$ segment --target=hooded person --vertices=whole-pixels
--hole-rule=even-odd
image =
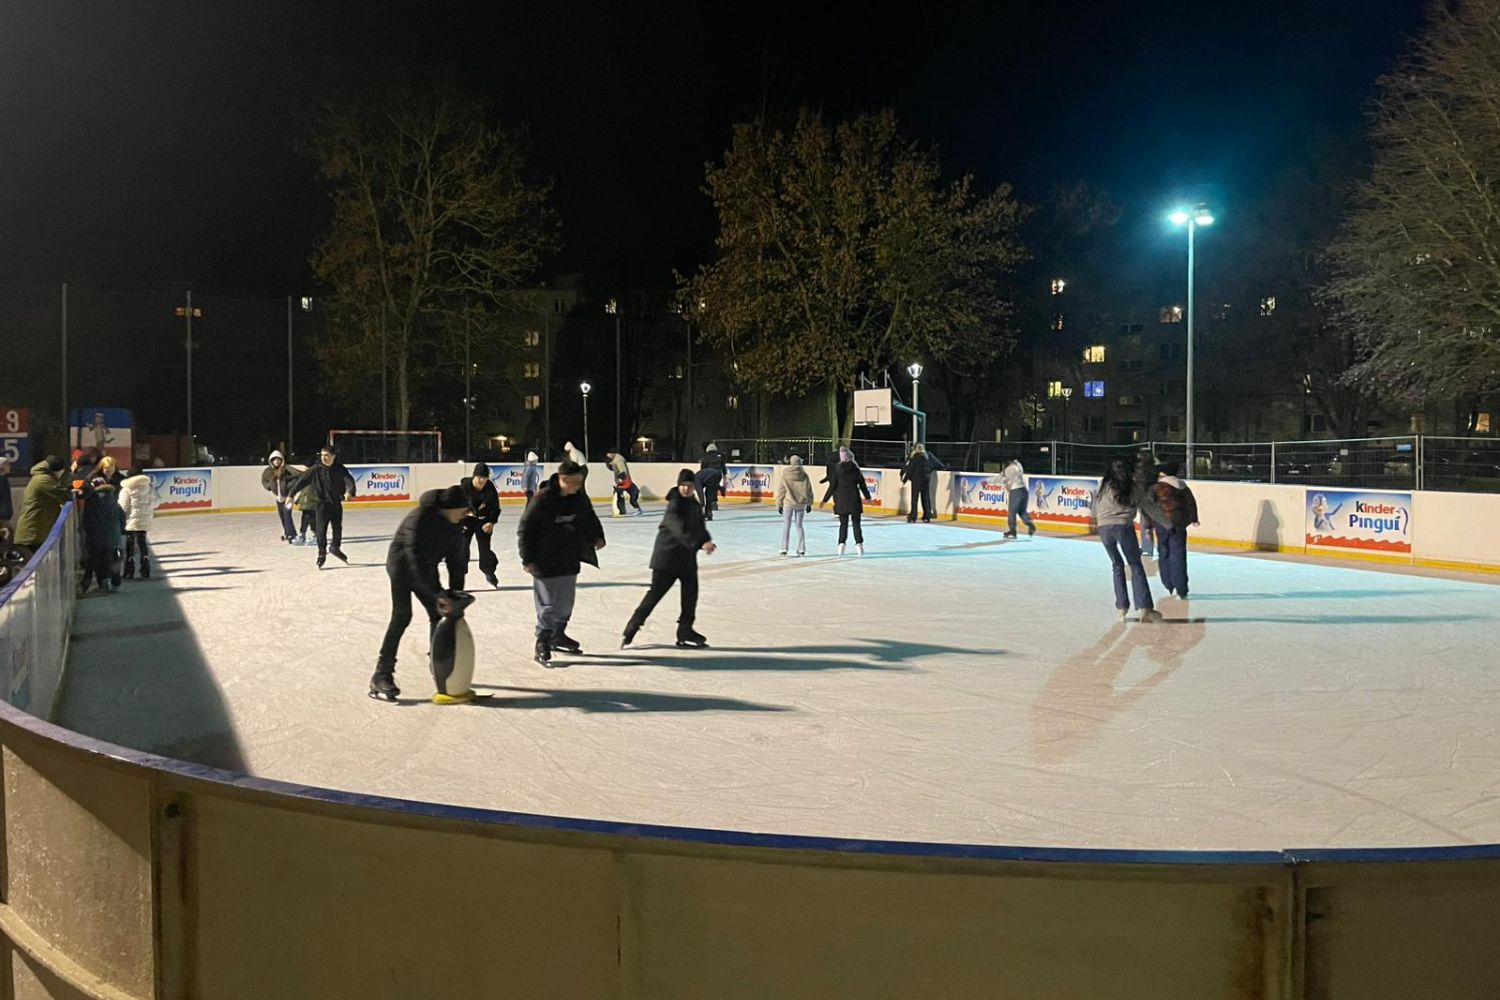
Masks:
[[[1198,510],[1195,497],[1191,489],[1179,476],[1180,464],[1170,461],[1156,467],[1157,480],[1149,492],[1154,503],[1152,512],[1159,549],[1159,576],[1168,593],[1187,599],[1189,590],[1187,567],[1187,535],[1189,526],[1198,524]]]
[[[69,484],[62,479],[66,467],[62,460],[52,454],[30,467],[31,476],[25,491],[15,529],[15,544],[31,550],[39,548],[46,540],[63,508],[72,498],[73,492]]]
[[[907,461],[900,472],[900,480],[910,484],[910,504],[907,520],[910,524],[917,520],[919,505],[922,511],[922,519],[924,523],[930,522],[932,518],[929,490],[932,471],[931,463],[924,446],[919,442],[913,444]]]
[[[140,579],[150,579],[150,556],[147,544],[147,536],[154,520],[155,500],[155,490],[151,478],[136,468],[130,471],[119,487],[119,503],[124,517],[125,559],[123,575],[125,579],[134,579],[138,564],[140,571]],[[136,561],[137,551],[139,556],[139,565]]]
[[[721,494],[727,467],[723,456],[719,451],[715,443],[709,442],[705,449],[705,454],[695,478],[695,488],[706,520],[712,520]]]
[[[1007,491],[1008,528],[1003,537],[1015,539],[1017,535],[1016,525],[1018,518],[1027,525],[1029,536],[1034,536],[1036,530],[1034,522],[1028,512],[1029,498],[1029,490],[1023,466],[1019,457],[1014,457],[1004,467],[1000,475],[1001,486]]]
[[[523,469],[523,491],[528,503],[540,487],[542,470],[539,457],[535,451],[528,451]]]
[[[635,515],[643,514],[639,502],[640,488],[633,480],[626,458],[619,450],[612,450],[606,454],[607,461],[612,473],[614,495],[612,505],[612,513],[616,516],[625,516],[627,499]]]
[[[297,534],[294,528],[291,507],[287,502],[290,496],[288,487],[298,476],[287,464],[283,453],[278,450],[273,450],[268,457],[266,466],[261,473],[261,486],[273,495],[281,527],[283,541],[289,544],[293,542]]]
[[[82,523],[84,540],[85,558],[80,594],[88,591],[92,581],[96,579],[101,590],[112,594],[118,587],[120,580],[116,567],[123,538],[125,518],[118,501],[118,489],[103,472],[96,469],[97,474],[89,483],[84,492]]]
[[[474,538],[478,540],[480,569],[486,581],[493,587],[499,588],[497,574],[498,560],[492,549],[492,535],[500,514],[500,499],[490,475],[490,467],[481,461],[474,468],[472,476],[464,479],[458,486],[463,491],[469,506],[469,512],[462,522],[464,558],[464,567],[452,589],[462,590]]]
[[[289,506],[294,502],[293,498],[305,486],[310,486],[316,498],[315,517],[318,551],[316,565],[321,569],[329,552],[346,564],[348,559],[341,549],[343,509],[343,500],[354,497],[356,489],[354,477],[338,458],[333,446],[326,446],[321,449],[318,462],[303,473],[296,475],[286,489],[287,496],[284,503]],[[332,546],[328,541],[330,527],[332,531]]]
[[[564,442],[564,452],[567,459],[573,462],[583,470],[582,474],[586,480],[588,472],[588,461],[586,456],[570,441]]]
[[[1154,559],[1154,545],[1156,534],[1157,512],[1151,490],[1156,481],[1157,460],[1150,448],[1142,448],[1137,453],[1134,464],[1135,483],[1138,506],[1139,549],[1144,559]]]
[[[861,519],[863,508],[862,500],[872,499],[862,471],[857,464],[851,451],[846,447],[840,447],[838,454],[840,459],[820,506],[833,499],[835,504],[834,510],[839,520],[838,555],[843,556],[851,521],[857,550],[861,557],[864,553]]]
[[[800,456],[791,455],[778,481],[776,492],[777,512],[784,518],[779,555],[788,556],[791,530],[795,527],[798,539],[795,555],[800,558],[805,555],[806,547],[804,517],[812,508],[814,491],[813,484],[804,467]]]
[[[400,641],[412,618],[411,599],[415,596],[428,614],[430,628],[455,607],[451,592],[460,588],[454,582],[461,582],[465,557],[463,532],[459,526],[471,510],[465,490],[456,485],[422,494],[418,506],[404,517],[389,546],[386,565],[391,591],[391,614],[370,683],[369,697],[393,702],[401,693],[393,678]],[[445,563],[450,586],[443,590],[438,570]]]
[[[669,495],[650,561],[652,576],[650,588],[624,627],[621,647],[629,646],[656,606],[675,582],[679,584],[681,608],[676,635],[676,645],[680,647],[702,647],[707,645],[707,639],[694,629],[699,588],[697,558],[699,550],[712,555],[716,548],[707,529],[705,516],[695,496],[696,476],[692,469],[681,469],[678,475],[676,487]]]
[[[518,552],[524,571],[533,578],[533,593],[536,612],[535,659],[548,666],[554,649],[577,653],[582,651],[580,644],[565,633],[575,604],[577,580],[583,561],[598,566],[596,551],[606,546],[603,528],[584,489],[584,470],[573,461],[564,461],[527,506],[518,526]]]

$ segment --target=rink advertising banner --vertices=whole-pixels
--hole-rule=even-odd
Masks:
[[[884,471],[861,469],[871,499],[864,501],[865,507],[883,507],[884,503],[882,494]]]
[[[1411,520],[1412,496],[1410,492],[1366,492],[1308,488],[1306,492],[1306,545],[1393,554],[1410,554],[1412,550]]]
[[[69,411],[69,436],[70,448],[97,452],[114,458],[120,469],[130,468],[134,460],[133,433],[133,412],[123,408],[98,406],[85,406]]]
[[[723,486],[724,496],[734,498],[743,498],[756,500],[769,499],[774,495],[773,484],[774,467],[770,466],[752,465],[727,465]]]
[[[378,465],[370,466],[361,465],[348,467],[355,482],[355,495],[350,502],[407,501],[411,499],[411,471],[409,465]]]
[[[500,498],[524,498],[524,464],[505,464],[503,465],[490,465],[490,477]]]
[[[957,491],[956,504],[958,514],[974,516],[1003,517],[1007,516],[1008,493],[1001,484],[999,476],[980,473],[956,473],[954,477]]]
[[[1031,493],[1030,512],[1036,520],[1055,523],[1062,523],[1088,526],[1092,521],[1092,505],[1098,480],[1086,478],[1027,476]]]
[[[151,480],[155,496],[157,511],[197,509],[207,509],[212,507],[212,468],[163,470],[159,469],[149,469],[144,472]]]

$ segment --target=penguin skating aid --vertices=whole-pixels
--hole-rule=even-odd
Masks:
[[[450,591],[447,595],[453,606],[451,611],[440,619],[434,629],[431,641],[430,664],[436,688],[433,701],[438,704],[460,704],[472,701],[476,696],[470,685],[474,668],[474,644],[472,634],[464,618],[464,613],[475,600],[474,595],[461,591]]]

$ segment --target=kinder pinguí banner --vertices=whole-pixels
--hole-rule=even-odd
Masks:
[[[1031,511],[1035,520],[1046,522],[1087,526],[1092,522],[1091,508],[1098,481],[1087,478],[1027,476],[1028,483],[1031,493]]]
[[[1001,484],[998,474],[970,473],[955,473],[957,496],[957,514],[962,515],[1004,518],[1008,513],[1008,493]]]
[[[195,509],[207,509],[212,507],[212,469],[207,468],[191,469],[150,469],[145,471],[151,481],[155,495],[157,511],[165,511]]]
[[[865,507],[884,507],[883,494],[883,482],[884,472],[880,470],[861,469],[863,476],[871,497],[869,501],[864,501]]]
[[[524,464],[505,464],[503,465],[490,465],[490,477],[500,498],[504,499],[509,498],[520,499],[525,497],[524,484]]]
[[[1408,492],[1382,492],[1350,491],[1308,488],[1306,492],[1306,542],[1307,546],[1392,554],[1411,554],[1411,521],[1412,495]]]
[[[355,495],[352,502],[406,501],[412,499],[410,484],[411,480],[410,465],[375,465],[371,466],[350,466],[349,470],[355,481]]]
[[[757,500],[768,500],[775,494],[772,486],[774,471],[773,466],[747,465],[727,465],[722,494],[727,497]]]

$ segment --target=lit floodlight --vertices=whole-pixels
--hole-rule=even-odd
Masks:
[[[1175,225],[1183,225],[1187,223],[1191,217],[1189,213],[1182,208],[1172,212],[1168,217],[1169,221]]]
[[[591,392],[592,386],[588,381],[582,381],[579,386],[582,394],[586,396]]]
[[[924,367],[920,363],[914,362],[906,369],[913,380],[919,379]]]

